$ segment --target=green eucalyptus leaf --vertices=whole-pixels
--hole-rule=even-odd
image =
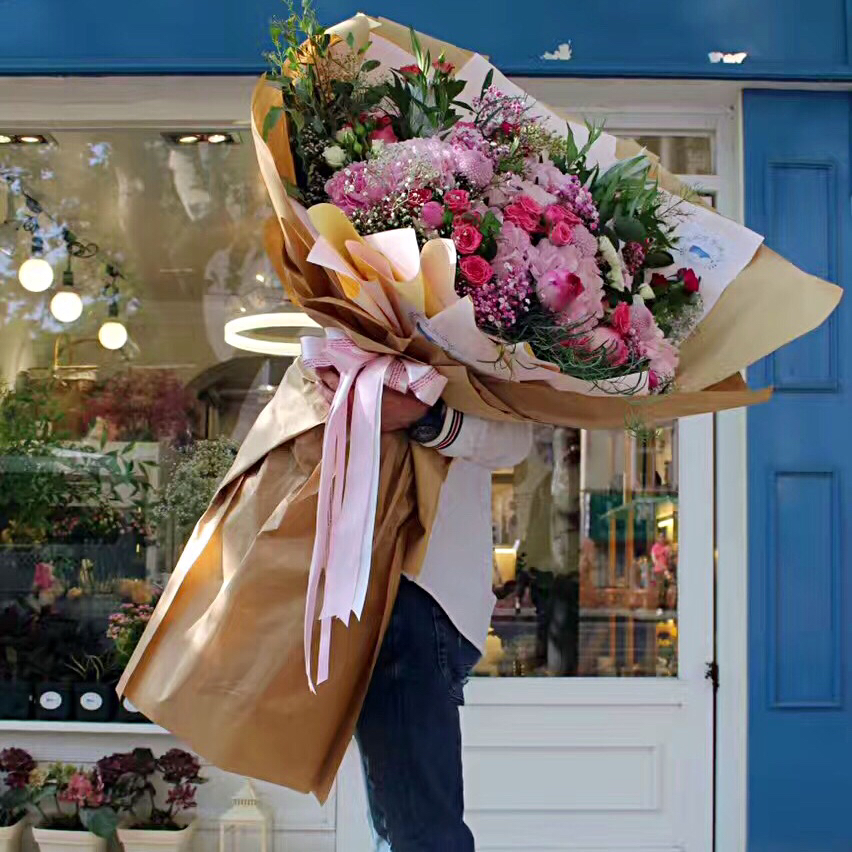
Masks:
[[[645,228],[639,220],[628,216],[616,216],[614,223],[615,229],[620,239],[626,242],[640,242],[645,238],[647,233]]]
[[[272,107],[270,109],[265,117],[262,130],[262,136],[264,140],[268,139],[269,135],[278,123],[285,111],[283,107]]]
[[[647,253],[645,260],[645,265],[650,268],[661,268],[669,266],[674,263],[674,257],[670,252],[658,249]]]
[[[374,70],[380,66],[380,61],[373,59],[364,62],[361,67],[361,71],[364,73],[368,73],[373,70]]]

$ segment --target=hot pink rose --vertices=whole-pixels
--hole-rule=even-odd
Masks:
[[[629,305],[625,302],[621,302],[614,311],[610,319],[610,325],[623,337],[629,333],[631,325],[631,315]]]
[[[400,67],[398,70],[402,73],[406,74],[419,75],[422,73],[420,67],[416,64],[411,64]]]
[[[455,214],[460,214],[466,212],[470,207],[470,199],[469,194],[466,190],[460,189],[454,189],[445,193],[444,198],[444,203],[447,208]]]
[[[478,229],[472,225],[468,224],[461,224],[454,227],[452,238],[456,247],[461,254],[473,254],[482,242],[482,235]]]
[[[443,224],[444,212],[442,205],[435,201],[428,201],[423,206],[421,212],[421,217],[427,228],[438,228]]]
[[[493,274],[493,270],[490,264],[483,257],[476,255],[472,255],[461,258],[460,267],[463,276],[472,286],[481,286],[487,283],[491,278]]]
[[[521,194],[516,198],[515,203],[532,216],[539,217],[542,215],[543,209],[541,205],[528,195]]]
[[[552,225],[564,221],[572,225],[581,224],[582,220],[572,211],[563,205],[555,204],[550,204],[544,210],[543,214],[546,222]]]
[[[649,390],[654,391],[659,387],[660,383],[660,378],[654,370],[649,370],[648,383]]]
[[[539,216],[531,214],[518,203],[514,203],[507,206],[503,211],[504,219],[516,225],[529,233],[533,233],[539,229]]]
[[[385,143],[393,143],[398,141],[391,125],[390,124],[374,129],[370,134],[370,139],[381,141]]]
[[[611,366],[621,366],[627,362],[629,355],[629,350],[623,338],[614,329],[603,326],[597,326],[583,342],[584,347],[588,352],[597,355],[603,353]]]
[[[455,69],[453,63],[440,59],[433,61],[433,67],[438,71],[444,74],[448,75],[452,74]]]
[[[579,276],[565,269],[559,269],[548,272],[536,282],[536,290],[541,303],[550,310],[556,313],[563,311],[573,299],[577,297],[583,290],[583,285]]]
[[[558,221],[552,226],[549,236],[551,242],[557,246],[562,246],[570,244],[573,240],[573,236],[574,226],[566,221]]]
[[[55,581],[53,564],[40,562],[35,565],[33,581],[34,587],[41,591],[46,591],[52,588]]]

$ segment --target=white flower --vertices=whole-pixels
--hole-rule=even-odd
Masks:
[[[345,144],[354,141],[355,135],[351,127],[346,127],[339,130],[335,135],[337,141]]]
[[[371,154],[376,157],[382,150],[385,144],[382,140],[378,139],[373,139],[371,142]]]
[[[656,294],[649,284],[643,283],[638,290],[639,296],[645,300],[654,299]]]
[[[340,146],[336,145],[326,147],[323,151],[323,157],[331,168],[341,168],[345,163],[347,158],[346,153]]]
[[[599,248],[604,260],[609,265],[609,270],[606,277],[609,285],[614,289],[618,291],[623,291],[625,286],[622,268],[621,259],[618,253],[610,240],[606,237],[600,237],[598,242]]]

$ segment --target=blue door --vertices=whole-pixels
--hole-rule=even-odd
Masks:
[[[852,847],[852,526],[852,306],[849,295],[827,324],[753,367],[748,377],[755,386],[775,385],[775,400],[748,413],[749,528],[749,852],[848,852]],[[852,288],[852,231],[850,217],[850,93],[750,91],[744,97],[744,124],[747,225],[766,235],[768,245],[814,274]]]

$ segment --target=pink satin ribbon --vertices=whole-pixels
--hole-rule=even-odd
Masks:
[[[308,587],[304,627],[305,666],[310,688],[315,693],[312,659],[313,633],[320,585],[324,576],[323,602],[319,618],[321,627],[316,685],[328,680],[332,621],[336,617],[348,626],[350,616],[361,617],[368,588],[378,492],[383,385],[402,393],[410,392],[428,406],[438,401],[447,381],[432,367],[400,357],[364,352],[338,329],[327,329],[325,337],[305,337],[301,339],[303,364],[312,369],[333,367],[341,376],[326,422],[323,444],[316,531]],[[353,395],[350,427],[350,391],[353,387]]]

